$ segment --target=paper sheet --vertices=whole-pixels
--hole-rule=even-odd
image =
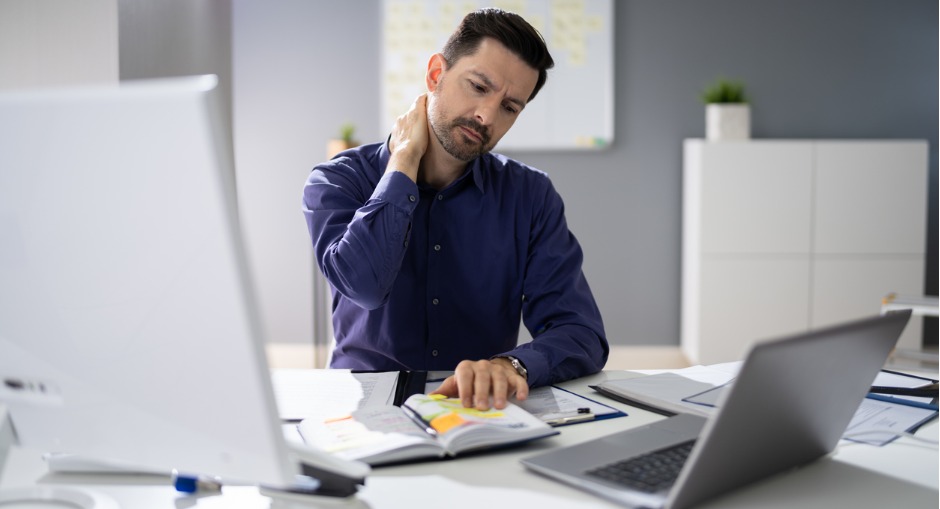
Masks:
[[[648,375],[668,373],[679,375],[695,381],[710,384],[714,386],[723,385],[736,377],[744,361],[734,361],[706,366],[698,365],[686,368],[676,369],[642,370],[631,370],[631,371]]]
[[[359,408],[386,406],[392,404],[398,379],[398,372],[367,373],[354,373],[349,370],[333,369],[280,369],[272,371],[272,381],[280,418],[284,420],[297,421],[310,417],[317,417],[323,420],[347,415]]]
[[[916,428],[937,415],[937,411],[865,398],[857,411],[848,427],[844,436],[851,440],[878,446],[882,446],[896,439],[897,435],[888,431],[898,432],[909,431]]]
[[[543,420],[547,420],[557,415],[566,414],[577,414],[580,408],[589,408],[589,413],[598,418],[603,416],[618,413],[618,410],[562,389],[552,386],[546,386],[530,390],[528,398],[524,401],[513,400],[514,403],[530,413]]]

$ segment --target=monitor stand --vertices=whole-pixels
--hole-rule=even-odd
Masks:
[[[0,509],[9,506],[18,506],[27,505],[32,508],[60,508],[64,507],[86,509],[119,509],[119,504],[107,495],[86,489],[51,486],[33,486],[29,487],[0,489]],[[3,473],[10,451],[16,443],[16,438],[8,411],[4,405],[0,404],[0,474]]]

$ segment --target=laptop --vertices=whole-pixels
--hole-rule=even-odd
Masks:
[[[693,506],[752,482],[816,460],[834,449],[899,337],[911,314],[910,309],[847,323],[781,339],[758,343],[750,350],[732,387],[726,393],[723,403],[710,418],[683,413],[649,425],[631,429],[572,446],[556,449],[521,460],[525,468],[628,506],[683,508]],[[649,463],[672,466],[671,472],[650,472]]]
[[[0,404],[7,407],[17,441],[22,447],[145,470],[177,471],[290,490],[341,496],[354,495],[370,469],[365,464],[346,461],[286,440],[278,416],[265,354],[260,317],[239,225],[230,130],[221,120],[216,76],[199,76],[80,87],[0,92],[0,385]]]

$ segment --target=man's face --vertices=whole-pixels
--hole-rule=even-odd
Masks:
[[[446,152],[456,159],[466,162],[492,150],[513,124],[523,109],[538,79],[538,72],[494,39],[485,38],[475,53],[461,58],[450,67],[442,71],[429,97],[428,113],[432,131]]]

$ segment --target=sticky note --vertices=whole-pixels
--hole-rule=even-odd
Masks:
[[[441,434],[445,433],[451,429],[464,423],[464,419],[456,413],[452,412],[435,418],[430,421],[431,427]]]

